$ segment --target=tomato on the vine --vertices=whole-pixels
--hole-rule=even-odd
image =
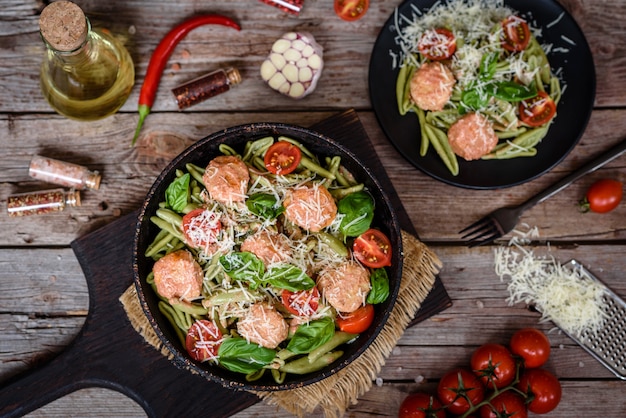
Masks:
[[[353,244],[353,252],[356,258],[363,264],[368,267],[375,268],[379,268],[391,265],[391,260],[392,254],[391,243],[388,237],[382,232],[376,229],[370,229],[365,232],[356,238]]]
[[[205,320],[197,320],[189,329],[186,338],[186,350],[193,359],[201,362],[217,358],[218,349],[221,344],[223,337],[222,333],[213,321]]]
[[[549,357],[551,349],[549,340],[545,334],[539,330],[534,328],[527,328],[516,331],[511,338],[509,345],[512,353],[521,357],[524,361],[525,368],[538,368],[545,364]]]
[[[299,147],[287,141],[277,141],[269,147],[264,156],[264,164],[268,171],[274,174],[283,175],[291,174],[297,168],[301,160],[302,154]]]
[[[461,415],[468,411],[472,405],[476,405],[484,399],[485,391],[483,386],[478,377],[468,370],[462,368],[458,368],[450,371],[443,376],[440,381],[437,388],[437,395],[442,404],[446,405],[449,412],[456,415]],[[469,405],[467,398],[472,403]]]
[[[369,0],[334,0],[334,9],[336,14],[342,19],[348,21],[354,21],[359,19],[364,16],[367,11],[369,7]]]
[[[586,212],[590,210],[597,213],[606,213],[615,209],[621,201],[623,196],[623,183],[619,181],[611,179],[600,179],[593,183],[588,190],[584,199],[580,203],[581,211]]]
[[[340,330],[344,332],[356,334],[362,333],[369,328],[373,321],[375,316],[375,311],[373,305],[369,304],[366,304],[355,311],[350,313],[342,314],[336,318],[336,322]]]
[[[420,54],[429,59],[438,61],[450,58],[456,50],[456,39],[454,35],[450,30],[443,28],[438,28],[425,31],[418,42],[417,46]]]
[[[489,343],[481,346],[475,350],[471,357],[470,364],[473,371],[481,380],[484,385],[490,388],[502,388],[510,384],[514,379],[516,375],[516,363],[510,351],[504,346],[499,344]]]
[[[562,393],[562,389],[559,381],[552,373],[544,369],[528,369],[523,373],[517,386],[519,390],[526,393],[531,400],[528,404],[528,410],[534,413],[541,414],[547,413],[555,409],[558,405],[561,399]]]
[[[523,51],[527,47],[530,40],[530,32],[528,24],[524,19],[514,15],[511,15],[502,21],[503,36],[502,45],[504,49],[513,52]]]
[[[523,398],[519,395],[509,390],[508,390],[499,394],[490,401],[489,404],[481,406],[479,412],[481,418],[496,418],[504,416],[511,418],[527,418],[528,416],[527,408]]]
[[[519,105],[519,116],[521,121],[527,125],[533,127],[538,127],[547,123],[553,118],[556,113],[556,104],[546,91],[538,91],[537,96],[526,100],[522,100]]]
[[[295,292],[285,289],[282,292],[281,299],[282,297],[282,303],[289,312],[297,316],[311,316],[316,312],[319,306],[320,294],[316,286],[309,290],[303,290]]]
[[[417,392],[406,397],[400,406],[398,414],[398,418],[445,418],[445,411],[437,398],[429,394],[421,392]]]

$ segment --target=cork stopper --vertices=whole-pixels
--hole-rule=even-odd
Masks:
[[[74,51],[84,44],[88,31],[87,19],[81,8],[77,5],[68,1],[57,1],[46,6],[42,12],[39,21],[41,34],[45,41],[53,48],[59,51],[68,52]]]
[[[73,189],[71,189],[66,193],[65,198],[65,204],[72,207],[81,206],[81,200],[80,191]]]
[[[100,186],[101,180],[101,176],[99,172],[97,171],[93,171],[88,173],[86,177],[85,182],[86,187],[90,188],[91,189],[98,190]]]
[[[226,75],[229,81],[229,84],[234,86],[240,83],[242,79],[241,75],[238,69],[234,68],[228,68],[226,71]]]

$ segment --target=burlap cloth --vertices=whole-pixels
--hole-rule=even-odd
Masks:
[[[366,351],[351,364],[334,375],[316,383],[292,390],[273,392],[253,392],[268,405],[277,405],[300,418],[315,411],[322,411],[326,417],[333,418],[342,416],[351,404],[356,404],[358,398],[370,389],[377,375],[388,357],[435,283],[435,276],[443,265],[438,257],[424,244],[411,234],[403,231],[404,264],[399,294],[386,325]],[[169,358],[173,358],[172,353],[164,347],[149,323],[140,305],[135,286],[131,285],[120,298],[125,310],[134,329],[151,345]]]

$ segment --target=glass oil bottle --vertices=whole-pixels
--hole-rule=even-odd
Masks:
[[[81,120],[97,120],[115,113],[126,101],[134,84],[134,64],[126,48],[109,31],[91,28],[91,23],[80,7],[70,1],[58,1],[48,5],[42,12],[39,23],[41,36],[46,46],[46,53],[40,70],[41,87],[43,94],[51,106],[60,114],[72,119]]]

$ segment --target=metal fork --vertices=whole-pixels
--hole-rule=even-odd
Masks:
[[[626,151],[626,140],[623,140],[608,151],[595,158],[582,166],[562,179],[526,201],[518,206],[501,208],[496,210],[460,231],[459,234],[463,234],[461,238],[467,241],[468,247],[475,247],[489,243],[505,235],[513,230],[517,224],[522,213],[534,206],[546,200],[562,190],[581,177],[592,172],[616,158]]]

